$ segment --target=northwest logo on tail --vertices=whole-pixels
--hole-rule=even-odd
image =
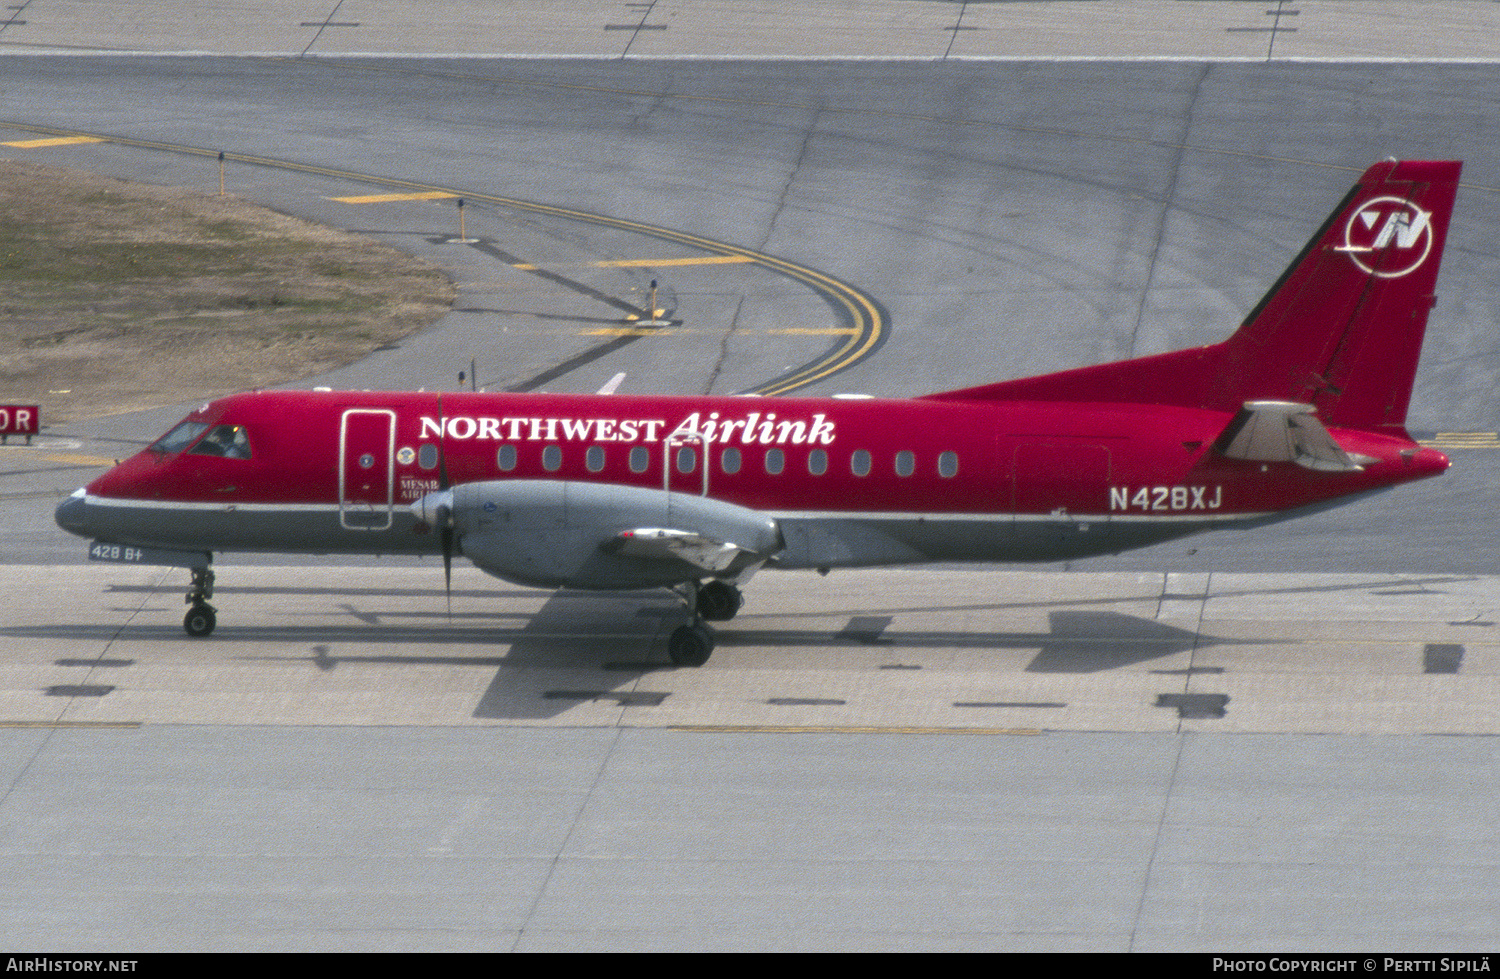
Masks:
[[[1415,271],[1427,259],[1432,247],[1431,213],[1403,198],[1384,196],[1370,199],[1350,216],[1344,231],[1344,244],[1337,249],[1347,254],[1358,267],[1367,273],[1382,278],[1397,278]],[[1390,256],[1382,262],[1377,260],[1377,254]]]

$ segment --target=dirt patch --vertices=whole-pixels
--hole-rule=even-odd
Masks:
[[[456,291],[443,272],[395,249],[236,199],[134,183],[82,172],[0,160],[0,401],[41,404],[44,424],[213,397],[294,380],[343,366],[429,325],[449,310]]]

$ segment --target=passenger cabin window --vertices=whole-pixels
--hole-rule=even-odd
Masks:
[[[945,451],[939,455],[938,462],[938,467],[939,475],[945,478],[950,478],[956,475],[958,468],[958,456],[956,452],[950,451]]]
[[[913,452],[909,450],[903,450],[898,452],[895,458],[895,470],[897,475],[904,477],[911,476],[915,471],[915,456]]]
[[[738,473],[741,467],[742,459],[740,450],[735,447],[729,447],[724,449],[721,455],[721,469],[723,473],[730,475]]]
[[[629,452],[629,466],[632,473],[639,474],[646,472],[649,465],[650,454],[648,448],[644,446],[634,446]]]
[[[605,451],[603,447],[595,445],[588,448],[585,459],[588,470],[593,473],[597,473],[603,470],[605,463]]]
[[[509,472],[515,469],[518,460],[516,446],[507,444],[500,447],[497,451],[496,463],[499,470],[505,472]]]
[[[237,425],[218,425],[213,428],[191,449],[189,454],[247,460],[252,457],[251,449],[245,427]]]
[[[828,465],[828,456],[826,451],[822,449],[814,449],[809,453],[807,464],[810,475],[820,476],[826,473]]]
[[[182,451],[209,427],[206,423],[194,422],[183,422],[173,428],[149,447],[153,451],[170,454]]]
[[[543,468],[549,472],[555,472],[561,467],[562,461],[562,451],[560,446],[554,445],[549,445],[544,448],[542,456]]]
[[[855,450],[851,456],[850,462],[851,474],[861,477],[868,476],[872,467],[872,457],[870,452],[866,450]]]
[[[778,475],[782,473],[785,465],[785,459],[784,452],[779,449],[773,448],[766,451],[765,460],[765,469],[768,474],[774,475]]]
[[[689,447],[681,447],[677,449],[676,460],[676,469],[681,474],[688,474],[693,472],[696,467],[696,451]]]

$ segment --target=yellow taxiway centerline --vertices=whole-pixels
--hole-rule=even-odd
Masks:
[[[26,453],[25,459],[39,459],[46,462],[80,466],[110,466],[116,463],[116,459],[81,454],[49,452],[40,446],[6,445],[3,449]],[[5,458],[4,454],[0,454],[0,459]]]
[[[80,144],[104,142],[104,138],[88,136],[67,136],[50,138],[4,142],[0,144],[8,147],[24,149],[32,149]]]
[[[667,259],[639,259],[609,260],[587,263],[587,267],[605,268],[666,267],[753,263],[755,258],[744,255],[719,255],[715,256],[702,256]],[[532,263],[515,263],[510,267],[525,271],[535,271],[542,267]]]
[[[326,199],[339,202],[357,204],[445,199],[457,198],[457,194],[449,192],[437,191],[424,192],[398,193],[354,196],[332,197]]]

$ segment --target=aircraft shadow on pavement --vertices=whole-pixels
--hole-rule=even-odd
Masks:
[[[542,720],[553,718],[584,700],[612,702],[622,705],[658,703],[668,695],[637,686],[650,673],[673,669],[666,656],[666,637],[686,616],[679,602],[663,592],[600,594],[554,592],[536,610],[490,611],[390,608],[368,601],[390,593],[364,588],[260,589],[349,598],[331,603],[333,613],[347,615],[347,622],[329,621],[329,610],[274,612],[281,624],[238,624],[227,614],[212,637],[194,640],[182,632],[170,602],[120,610],[135,619],[129,623],[0,627],[0,638],[73,639],[85,644],[108,644],[114,656],[129,642],[184,644],[199,652],[224,644],[272,645],[286,651],[224,650],[233,660],[306,661],[311,669],[334,671],[357,664],[474,667],[496,670],[471,715],[481,719]],[[1049,612],[1047,631],[889,630],[893,615],[852,615],[842,628],[755,628],[749,617],[718,627],[719,661],[754,647],[815,650],[876,648],[901,652],[903,660],[920,662],[920,650],[1036,650],[1025,672],[1083,674],[1118,669],[1218,645],[1267,641],[1222,639],[1161,622],[1102,609],[1057,608]],[[454,598],[493,598],[494,592],[455,593]],[[316,614],[321,621],[301,625],[289,620]]]
[[[221,624],[208,640],[187,638],[177,621],[176,589],[145,585],[110,585],[104,594],[160,594],[160,600],[112,610],[131,617],[131,622],[0,627],[0,638],[74,639],[84,644],[157,643],[205,648],[224,642],[279,646],[287,652],[228,652],[235,660],[306,661],[314,669],[330,671],[359,664],[476,667],[496,670],[471,715],[482,720],[548,720],[587,700],[621,705],[660,703],[668,694],[639,686],[653,672],[672,669],[666,655],[666,636],[686,618],[680,602],[664,591],[611,593],[543,592],[524,589],[455,589],[450,596],[458,607],[448,612],[442,587],[385,588],[331,585],[323,586],[230,586],[220,589]],[[881,649],[919,663],[921,650],[1036,650],[1023,669],[1030,673],[1085,674],[1120,669],[1225,644],[1256,644],[1275,640],[1222,639],[1173,624],[1096,607],[1126,600],[1114,596],[1060,601],[982,602],[953,607],[851,608],[785,613],[769,610],[763,617],[807,622],[807,628],[756,628],[754,613],[717,628],[720,664],[738,649],[831,650]],[[897,625],[904,616],[989,609],[999,618],[1023,609],[1047,609],[1047,631],[911,630]],[[1468,579],[1440,575],[1367,579],[1212,593],[1217,598],[1253,593],[1409,593]],[[235,599],[278,596],[330,600],[324,608],[304,606],[283,610],[235,609]],[[495,608],[493,602],[542,599],[540,607]]]
[[[1039,650],[1025,668],[1027,672],[1088,673],[1121,668],[1186,652],[1229,643],[1259,644],[1264,640],[1236,640],[1213,637],[1165,623],[1111,611],[1064,609],[1049,612],[1049,629],[1046,633],[942,630],[903,630],[889,633],[875,627],[892,620],[886,616],[853,616],[843,631],[724,629],[719,632],[719,649],[753,646],[793,647],[802,646],[825,648],[839,645],[841,640],[854,645],[881,646],[910,653],[922,649]]]

